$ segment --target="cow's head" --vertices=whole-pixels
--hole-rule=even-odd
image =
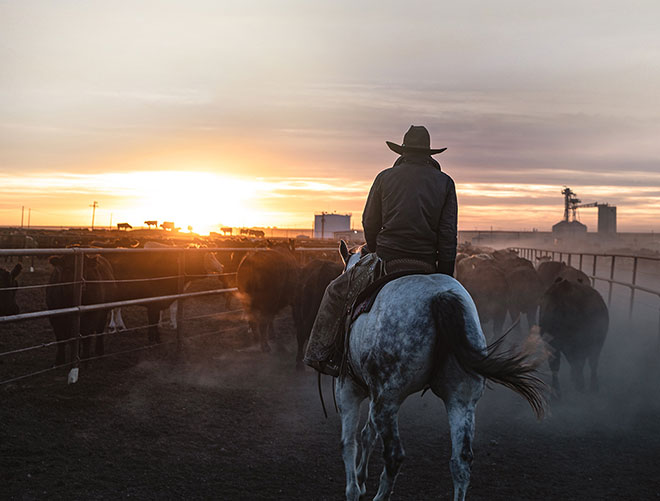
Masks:
[[[0,267],[0,316],[19,314],[19,309],[15,301],[16,289],[18,285],[16,278],[20,273],[22,269],[22,266],[19,262],[10,272]]]

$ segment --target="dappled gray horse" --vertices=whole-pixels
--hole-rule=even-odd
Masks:
[[[543,415],[545,403],[543,393],[544,383],[534,375],[537,364],[522,354],[494,355],[495,345],[487,347],[474,303],[463,286],[449,275],[435,274],[431,275],[409,275],[390,282],[381,290],[370,311],[359,316],[351,327],[346,362],[348,375],[339,376],[337,399],[342,425],[342,450],[346,473],[346,499],[355,501],[365,494],[368,462],[376,437],[382,440],[385,466],[381,475],[378,493],[374,499],[380,501],[389,499],[404,456],[398,429],[398,410],[408,395],[429,388],[445,402],[448,414],[452,447],[450,466],[454,487],[454,500],[464,500],[470,479],[476,405],[482,394],[487,379],[504,385],[519,393],[528,401],[539,418]],[[356,439],[360,402],[368,397],[370,401],[368,418],[360,436],[360,457],[356,467],[358,444]],[[349,269],[360,259],[358,253],[344,257]]]

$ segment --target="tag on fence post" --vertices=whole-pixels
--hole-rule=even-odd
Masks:
[[[68,384],[73,384],[77,382],[78,378],[79,369],[77,368],[73,368],[69,371],[68,376]]]

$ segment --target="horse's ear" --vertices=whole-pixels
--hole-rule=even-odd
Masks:
[[[340,241],[339,250],[340,254],[344,264],[347,264],[348,260],[350,256],[350,253],[347,246],[346,242],[343,240]]]

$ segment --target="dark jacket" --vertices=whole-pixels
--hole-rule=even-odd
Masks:
[[[379,173],[372,186],[364,209],[362,222],[368,247],[386,261],[393,259],[408,257],[432,263],[438,262],[439,271],[450,269],[452,273],[456,255],[457,237],[457,202],[454,182],[448,175],[442,172],[438,163],[431,156],[403,155],[395,162],[394,166]]]

